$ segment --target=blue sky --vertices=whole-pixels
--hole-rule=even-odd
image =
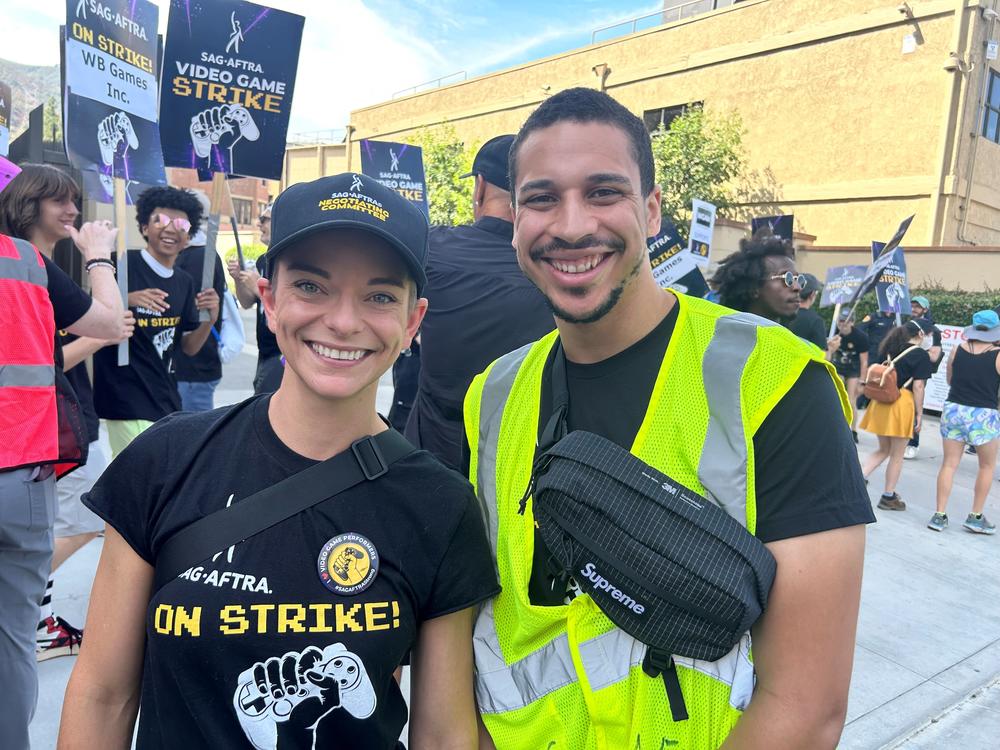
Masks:
[[[560,2],[555,0],[348,0],[275,0],[266,4],[307,16],[292,114],[291,133],[344,128],[351,110],[389,99],[394,92],[464,70],[471,77],[591,43],[591,33],[599,27],[656,10],[663,3],[646,0],[581,0]],[[14,1],[21,7],[6,17],[0,57],[29,64],[58,64],[57,30],[65,15],[65,0],[34,0],[30,3]],[[168,0],[155,0],[161,9],[161,31],[165,26]]]

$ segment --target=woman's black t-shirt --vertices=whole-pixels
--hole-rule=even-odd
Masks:
[[[204,561],[193,561],[190,569],[152,595],[147,615],[138,748],[393,748],[407,719],[406,706],[393,674],[415,643],[421,622],[481,603],[499,590],[477,500],[469,483],[423,451],[396,462],[386,475],[346,491]],[[136,438],[107,470],[83,502],[114,527],[142,558],[152,565],[166,538],[194,521],[315,464],[287,448],[272,431],[267,414],[269,394],[221,410],[167,417]],[[327,583],[320,579],[319,559],[326,561]]]
[[[912,381],[917,380],[925,381],[931,378],[933,374],[933,369],[928,353],[921,348],[917,348],[907,354],[895,363],[898,387],[904,387],[912,392]]]

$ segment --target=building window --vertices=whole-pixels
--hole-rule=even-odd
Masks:
[[[248,226],[252,224],[253,220],[252,212],[253,208],[253,204],[251,200],[233,197],[233,206],[236,220],[239,225]]]
[[[983,136],[1000,145],[1000,75],[995,71],[991,70],[984,116],[983,129]]]
[[[696,106],[701,106],[702,102],[685,104],[643,111],[643,120],[648,132],[653,133],[662,125],[665,129],[669,129],[671,122],[691,107]]]

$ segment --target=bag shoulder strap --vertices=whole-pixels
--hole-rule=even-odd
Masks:
[[[894,366],[895,364],[913,350],[920,349],[921,347],[916,345],[912,345],[904,350],[898,355],[890,360],[889,363]]]
[[[363,482],[375,480],[388,472],[391,465],[417,450],[396,430],[389,429],[374,436],[368,436],[353,443],[349,449],[253,494],[234,504],[203,517],[178,531],[166,540],[156,557],[154,592],[192,566],[233,545],[241,542],[307,509]]]

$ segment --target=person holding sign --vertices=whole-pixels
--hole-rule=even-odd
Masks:
[[[869,339],[862,329],[855,325],[850,316],[850,310],[844,309],[837,324],[838,334],[828,341],[827,356],[833,363],[847,390],[852,409],[851,427],[854,443],[858,442],[857,430],[858,414],[857,402],[862,390],[860,384],[867,378]]]
[[[903,456],[908,440],[921,429],[925,383],[932,375],[930,359],[922,346],[925,336],[930,336],[929,325],[925,331],[923,321],[915,319],[893,329],[882,342],[878,353],[883,361],[892,361],[899,390],[899,397],[891,403],[874,400],[870,403],[860,424],[860,428],[878,436],[878,449],[868,456],[863,465],[863,473],[866,479],[887,459],[884,490],[877,507],[884,510],[902,511],[906,509],[906,504],[895,490],[903,465]],[[867,374],[871,377],[871,366]]]
[[[730,255],[721,262],[713,280],[717,287],[722,305],[753,314],[783,324],[789,323],[796,315],[800,307],[801,293],[806,280],[804,275],[797,273],[794,260],[794,250],[790,242],[767,233],[759,233],[754,238],[741,240],[739,251]]]
[[[259,282],[267,319],[288,364],[278,390],[224,409],[169,417],[136,438],[109,468],[86,501],[109,525],[89,609],[88,639],[68,686],[59,741],[60,750],[127,747],[138,710],[137,747],[393,750],[409,717],[409,748],[475,748],[476,724],[473,690],[472,626],[475,606],[498,591],[479,506],[467,482],[387,427],[375,410],[379,380],[415,335],[428,305],[423,297],[428,226],[423,214],[397,193],[362,175],[342,174],[291,186],[274,202],[268,278]],[[222,534],[236,524],[238,533],[191,550],[170,545],[175,535],[204,522],[223,513]],[[411,715],[393,671],[411,654]],[[248,526],[266,514],[273,525]]]
[[[996,407],[1000,385],[1000,319],[992,309],[975,312],[972,322],[963,332],[964,341],[953,350],[947,366],[947,379],[950,389],[942,410],[940,428],[943,441],[943,458],[937,481],[937,505],[935,514],[928,523],[930,530],[943,531],[948,525],[947,506],[954,479],[965,445],[975,446],[979,466],[974,491],[972,510],[962,525],[970,532],[993,535],[997,528],[982,514],[993,479],[1000,439],[1000,413]]]
[[[128,252],[128,304],[136,319],[135,335],[129,340],[129,365],[119,368],[115,349],[101,349],[94,359],[95,403],[99,416],[106,420],[112,454],[117,455],[137,435],[159,419],[182,408],[173,370],[173,352],[178,345],[191,357],[204,345],[219,314],[220,299],[213,288],[196,293],[197,285],[190,275],[174,265],[202,219],[202,205],[192,193],[172,187],[152,187],[143,192],[136,203],[136,216],[140,231],[147,241],[146,250]],[[209,310],[210,320],[201,323],[197,312],[202,309]]]
[[[661,229],[661,189],[656,185],[650,136],[641,119],[603,92],[574,87],[547,98],[527,119],[510,150],[509,170],[514,206],[514,246],[521,269],[549,301],[558,330],[499,359],[473,381],[464,403],[470,470],[488,519],[503,591],[480,611],[476,625],[477,694],[483,723],[480,748],[593,748],[595,735],[606,748],[659,747],[663,737],[685,748],[773,747],[778,736],[787,747],[834,748],[841,733],[851,670],[866,524],[874,520],[847,425],[847,403],[832,368],[815,348],[764,319],[660,288],[650,266],[647,241]],[[540,434],[562,417],[567,432],[586,430],[708,498],[768,548],[778,563],[768,611],[752,630],[753,666],[739,644],[718,661],[671,663],[690,718],[672,712],[665,679],[650,677],[640,665],[646,646],[613,625],[573,572],[556,567],[539,529],[529,486]],[[754,253],[755,281],[792,272],[784,243],[769,238],[775,256]],[[798,307],[798,279],[788,285],[789,313]],[[558,384],[564,384],[569,404],[555,404]],[[636,525],[661,524],[663,518],[636,518]]]

